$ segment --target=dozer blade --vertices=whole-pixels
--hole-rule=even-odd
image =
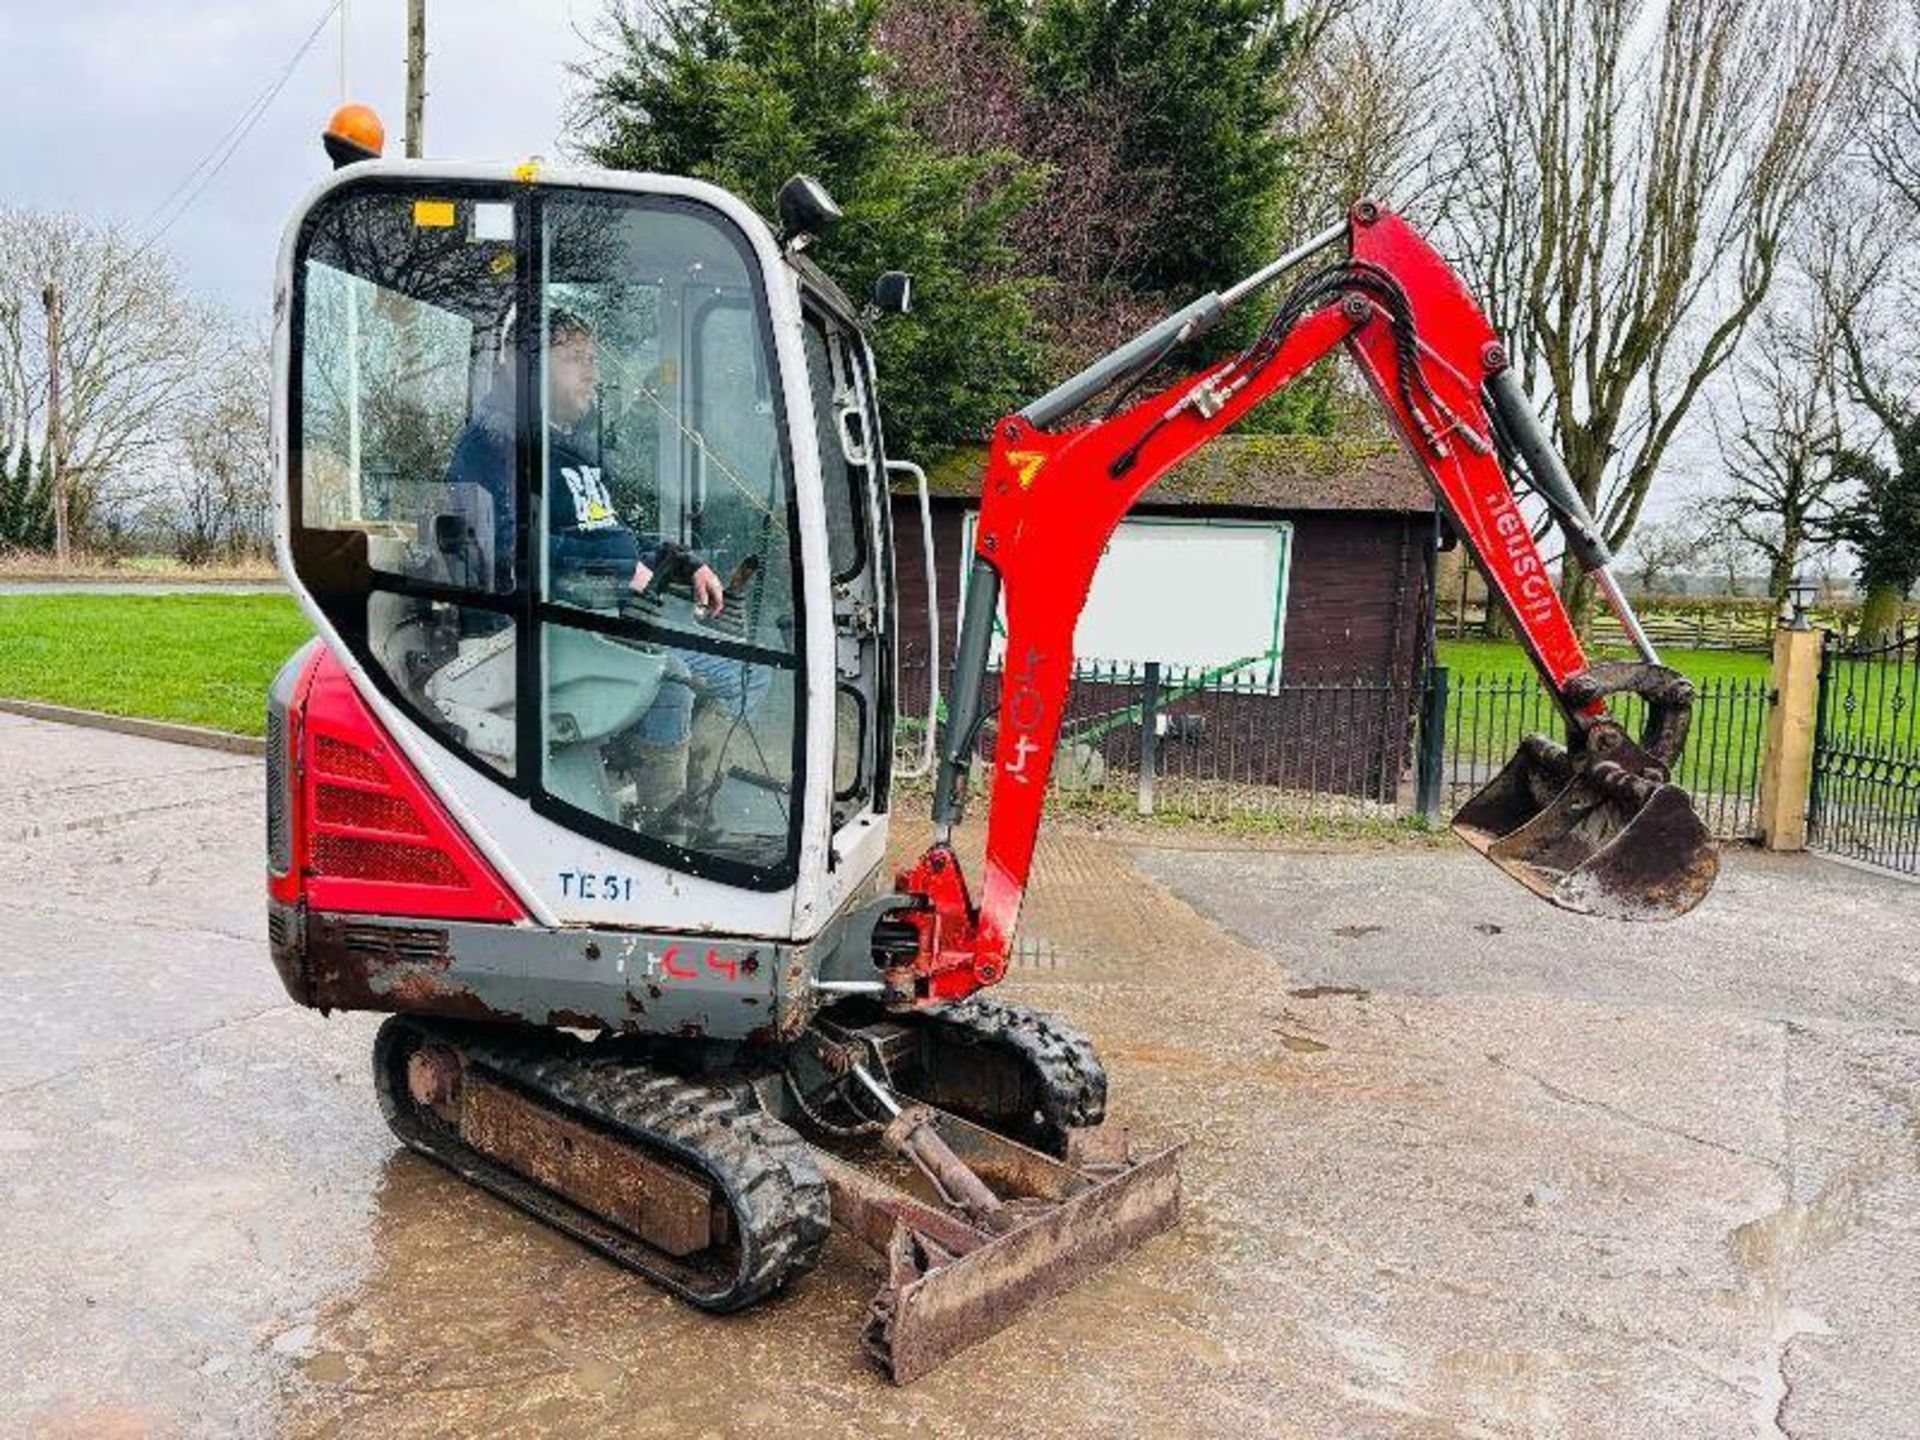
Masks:
[[[870,1308],[864,1338],[868,1349],[896,1383],[907,1384],[1014,1322],[1027,1309],[1070,1288],[1178,1221],[1180,1199],[1177,1146],[1135,1161],[1116,1126],[1078,1132],[1067,1162],[1057,1161],[945,1112],[936,1112],[940,1133],[954,1153],[1007,1200],[998,1225],[976,1225],[959,1218],[930,1192],[909,1193],[829,1153],[816,1152],[834,1201],[835,1220],[884,1255],[888,1273]]]
[[[1718,851],[1685,791],[1673,784],[1637,776],[1604,761],[1589,766],[1573,760],[1562,746],[1531,735],[1498,775],[1458,811],[1451,827],[1466,843],[1533,892],[1562,909],[1626,920],[1672,919],[1695,907],[1712,887],[1718,872]]]

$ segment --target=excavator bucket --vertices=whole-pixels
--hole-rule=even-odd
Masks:
[[[1710,891],[1718,871],[1718,852],[1685,791],[1672,783],[1635,774],[1614,762],[1577,760],[1563,747],[1538,735],[1527,737],[1509,763],[1456,813],[1451,828],[1470,846],[1529,889],[1563,910],[1627,920],[1667,920],[1688,912]]]

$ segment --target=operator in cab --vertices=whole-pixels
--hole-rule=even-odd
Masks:
[[[572,311],[557,308],[549,313],[546,355],[546,478],[548,594],[559,603],[604,611],[616,611],[640,597],[652,602],[670,584],[690,588],[697,616],[712,621],[726,610],[726,589],[703,555],[662,537],[644,538],[615,511],[603,466],[576,434],[596,402],[598,378],[597,340],[589,322]],[[697,711],[743,716],[764,687],[742,678],[740,665],[704,651],[667,646],[670,662],[652,704],[632,731],[615,742],[634,787],[632,823],[645,833],[678,842],[700,826],[698,800],[712,787],[694,745]],[[512,428],[495,411],[471,419],[456,443],[446,478],[454,493],[483,493],[491,505],[491,523],[474,527],[493,536],[490,559],[495,589],[511,589],[515,535]]]
[[[644,543],[615,512],[601,465],[580,444],[574,431],[594,405],[598,380],[597,341],[588,322],[572,311],[555,309],[549,317],[547,352],[547,439],[548,569],[550,593],[555,601],[597,609],[616,609],[627,590],[640,595],[653,586],[687,581],[702,612],[716,617],[725,607],[724,587],[713,569],[699,555],[663,538]],[[447,475],[449,485],[474,484],[490,498],[493,515],[493,571],[499,591],[510,588],[514,540],[513,436],[505,415],[486,414],[468,423],[456,444]]]

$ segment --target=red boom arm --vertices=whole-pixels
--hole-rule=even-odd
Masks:
[[[1027,880],[1073,665],[1072,639],[1099,560],[1121,517],[1160,476],[1343,342],[1371,384],[1411,455],[1428,474],[1442,505],[1518,624],[1528,651],[1556,696],[1588,663],[1495,452],[1481,384],[1507,363],[1492,327],[1448,264],[1401,218],[1363,201],[1348,218],[1350,257],[1396,281],[1413,316],[1419,376],[1401,375],[1405,346],[1378,300],[1359,287],[1302,316],[1263,360],[1250,362],[1251,351],[1184,379],[1108,418],[1058,431],[1039,430],[1015,415],[1000,422],[993,437],[976,537],[976,555],[998,571],[1006,610],[1006,632],[983,888],[976,908],[950,845],[937,842],[898,883],[925,903],[901,914],[919,932],[919,954],[911,966],[915,999],[955,999],[998,980],[1004,972]],[[1605,701],[1597,698],[1582,713],[1604,714]]]

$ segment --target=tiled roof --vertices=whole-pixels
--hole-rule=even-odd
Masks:
[[[1289,435],[1226,436],[1204,447],[1159,480],[1141,500],[1145,505],[1296,511],[1430,512],[1434,505],[1428,481],[1392,439],[1342,439]],[[929,488],[936,497],[973,500],[979,494],[986,449],[975,446],[958,449],[929,469]],[[911,482],[896,476],[895,489],[910,488]]]

